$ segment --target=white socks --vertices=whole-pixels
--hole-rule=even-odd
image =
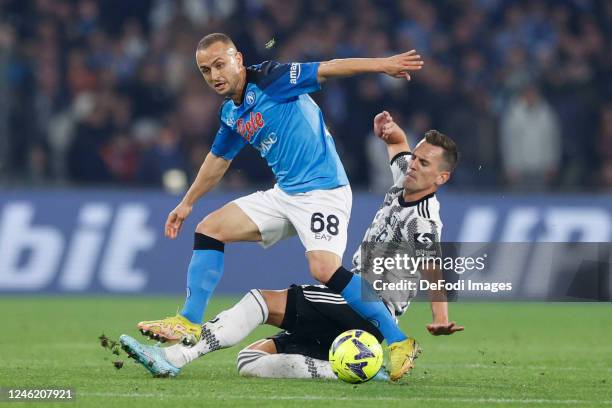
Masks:
[[[237,367],[240,375],[267,378],[316,378],[335,379],[337,378],[331,369],[330,363],[324,360],[320,360],[305,356],[296,354],[269,354],[263,351],[248,349],[244,349],[239,352],[237,359]]]
[[[176,367],[180,368],[199,357],[212,351],[233,346],[245,338],[258,326],[265,323],[268,318],[268,310],[267,305],[259,290],[253,289],[248,293],[233,307],[220,313],[213,319],[205,323],[202,328],[202,339],[192,347],[185,346],[180,343],[163,349],[167,360]]]
[[[268,318],[268,308],[259,290],[251,290],[235,305],[231,308],[218,314],[215,318],[205,323],[202,329],[202,339],[191,348],[180,343],[163,349],[169,363],[180,368],[199,357],[212,351],[233,346],[243,340],[258,326],[265,323]],[[336,379],[328,361],[320,360],[297,354],[269,354],[260,350],[244,349],[239,352],[237,359],[237,366],[240,375],[269,378],[319,378]]]

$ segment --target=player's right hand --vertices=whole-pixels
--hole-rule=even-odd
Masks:
[[[175,239],[179,233],[185,219],[188,217],[192,210],[192,206],[186,204],[181,201],[178,206],[169,213],[165,226],[165,236],[171,239]]]
[[[443,323],[433,323],[426,326],[428,331],[434,336],[445,335],[451,335],[456,332],[465,330],[463,326],[459,326],[454,322],[447,322]]]

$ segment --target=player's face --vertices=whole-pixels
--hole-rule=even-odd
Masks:
[[[231,96],[240,91],[241,73],[244,69],[242,55],[230,44],[226,44],[222,42],[215,42],[205,49],[198,50],[196,53],[196,59],[198,67],[208,85],[221,96]]]
[[[447,181],[450,175],[449,171],[445,170],[443,155],[444,151],[441,147],[432,145],[423,140],[416,146],[413,152],[413,157],[409,166],[404,183],[404,188],[407,192],[412,193],[436,189]]]

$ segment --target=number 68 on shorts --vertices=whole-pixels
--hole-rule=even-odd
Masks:
[[[261,245],[265,248],[269,247],[280,240],[297,234],[301,241],[306,251],[322,250],[332,252],[342,258],[346,246],[348,221],[350,217],[352,198],[351,187],[347,185],[329,190],[315,190],[308,192],[291,195],[286,193],[276,186],[266,191],[259,191],[234,201],[257,226],[262,236]]]

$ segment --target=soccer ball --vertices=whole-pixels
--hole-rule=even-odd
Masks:
[[[341,380],[350,383],[360,383],[368,381],[376,375],[382,366],[383,360],[383,351],[381,346],[377,339],[371,334],[362,330],[349,330],[339,335],[333,342],[329,351],[329,359],[332,370]]]

